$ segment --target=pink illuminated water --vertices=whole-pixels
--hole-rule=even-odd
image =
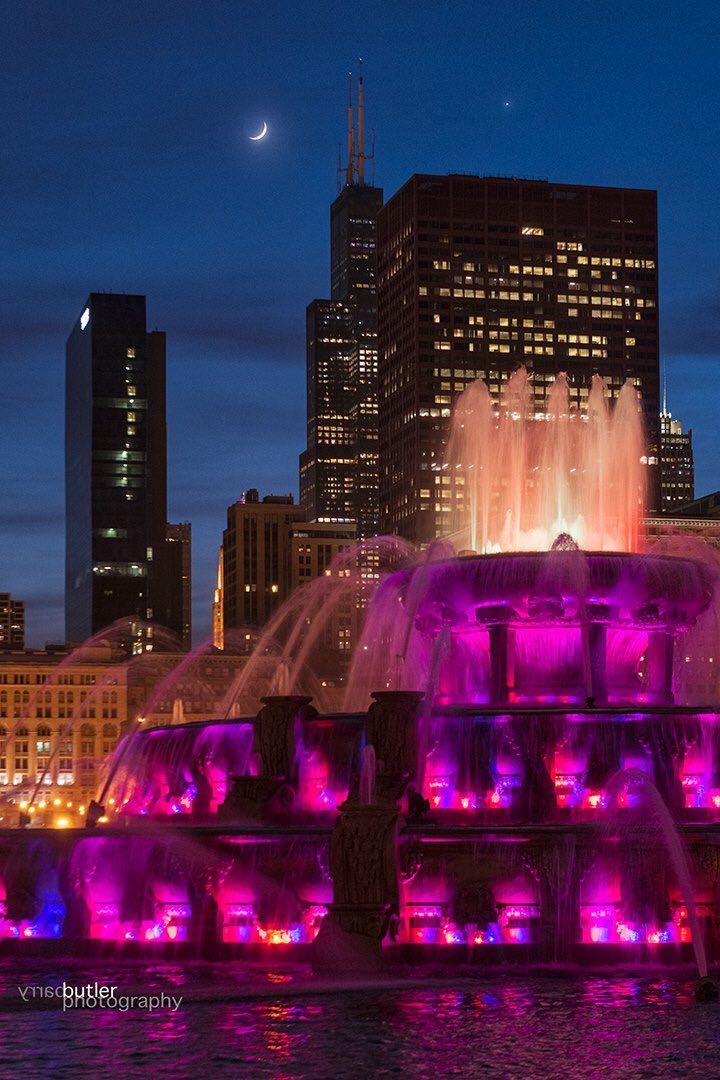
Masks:
[[[610,408],[606,388],[600,376],[594,376],[585,412],[570,405],[567,377],[561,373],[549,388],[544,404],[538,407],[529,374],[522,367],[507,380],[497,410],[486,385],[479,379],[464,390],[455,407],[446,462],[436,480],[448,478],[461,506],[456,515],[454,540],[458,550],[468,549],[481,553],[548,550],[559,533],[569,534],[586,550],[633,551],[638,549],[639,526],[644,506],[645,477],[643,424],[637,391],[629,379],[622,388],[614,408]]]

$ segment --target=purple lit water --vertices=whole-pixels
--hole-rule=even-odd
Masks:
[[[717,1075],[717,1033],[720,1005],[695,1006],[690,978],[652,974],[639,978],[629,974],[575,976],[559,973],[524,978],[506,975],[437,979],[434,972],[414,972],[411,985],[359,985],[355,990],[313,983],[302,966],[279,969],[234,964],[182,966],[170,965],[93,967],[9,964],[0,962],[0,1009],[5,1013],[4,1036],[0,1050],[0,1074],[83,1078],[106,1075],[110,1062],[116,1079],[152,1076],[159,1080],[181,1076],[309,1078],[313,1080],[401,1076],[410,1080],[429,1077],[565,1078],[575,1080],[592,1078],[709,1077]],[[90,981],[118,985],[120,994],[159,992],[185,997],[178,1012],[110,1012],[33,1009],[20,1002],[16,986],[64,981],[78,985]]]

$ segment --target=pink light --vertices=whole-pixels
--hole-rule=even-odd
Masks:
[[[505,940],[515,943],[525,943],[531,941],[531,928],[529,924],[538,917],[539,911],[536,904],[518,904],[505,907],[500,911],[499,922]]]
[[[435,775],[429,778],[428,785],[430,793],[431,802],[434,807],[442,807],[447,808],[451,807],[453,799],[453,790],[448,777]]]
[[[490,931],[477,931],[473,939],[473,944],[477,945],[486,944],[494,944],[497,940],[496,936]]]
[[[269,945],[285,945],[301,941],[301,931],[300,927],[294,926],[290,928],[274,928],[266,929],[258,926],[258,935],[263,942]]]
[[[410,940],[417,943],[436,943],[440,934],[449,924],[443,925],[443,917],[442,908],[437,905],[408,904],[406,908],[407,916],[408,931]]]
[[[685,797],[685,805],[689,808],[697,808],[705,805],[705,798],[706,794],[703,776],[698,774],[686,774],[681,777],[681,781]]]
[[[443,929],[443,936],[446,944],[450,945],[461,944],[465,943],[465,937],[464,932],[453,923],[447,923]]]
[[[246,942],[252,940],[255,931],[254,910],[251,905],[243,904],[229,904],[224,907],[223,930],[223,941]]]
[[[677,908],[674,913],[673,920],[676,930],[679,942],[684,943],[692,943],[692,934],[691,929],[688,923],[688,914],[687,909],[684,905]]]
[[[315,939],[319,931],[322,921],[327,913],[327,907],[324,905],[313,905],[306,911],[304,920],[306,937],[311,941]]]

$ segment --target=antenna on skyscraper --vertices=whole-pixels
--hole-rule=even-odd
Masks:
[[[360,57],[359,63],[358,98],[358,182],[361,186],[365,181],[365,147],[364,126],[365,122],[364,111],[363,68],[363,62]]]
[[[348,158],[346,170],[346,182],[349,187],[354,183],[355,175],[355,166],[353,109],[352,90],[352,71],[349,74],[349,89],[347,123],[347,150]]]

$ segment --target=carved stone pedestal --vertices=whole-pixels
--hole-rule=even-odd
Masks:
[[[396,845],[398,811],[396,806],[363,805],[347,802],[342,805],[330,841],[330,872],[333,879],[334,901],[322,923],[314,944],[313,967],[318,973],[329,974],[367,973],[379,970],[382,964],[381,942],[387,930],[390,914],[398,906],[397,858]]]
[[[314,718],[317,713],[310,703],[312,698],[296,695],[266,697],[262,699],[263,707],[255,717],[253,748],[259,759],[260,775],[233,777],[230,789],[218,811],[218,816],[229,821],[261,821],[282,822],[289,817],[295,798],[295,783],[297,776],[297,758],[301,748],[302,725],[305,720]]]
[[[296,771],[296,758],[299,747],[298,730],[304,720],[316,717],[318,712],[310,705],[312,698],[296,695],[265,697],[261,699],[263,707],[256,716],[254,723],[254,750],[259,755],[261,764],[261,775],[266,776],[293,778]]]
[[[365,727],[365,742],[374,747],[377,764],[376,794],[379,802],[395,803],[402,795],[407,784],[416,778],[418,759],[418,730],[419,716],[424,695],[421,691],[380,691],[372,693],[373,703],[368,711]]]
[[[575,836],[571,834],[560,834],[529,844],[522,848],[520,853],[522,861],[537,882],[540,907],[539,944],[543,958],[547,961],[562,961],[570,958],[573,944],[579,940],[580,931],[579,912],[579,894],[581,882],[591,862],[591,853],[583,846],[578,844]]]
[[[383,969],[382,942],[388,917],[387,905],[338,905],[332,904],[323,920],[313,946],[313,970],[319,974],[352,976],[379,972]]]

